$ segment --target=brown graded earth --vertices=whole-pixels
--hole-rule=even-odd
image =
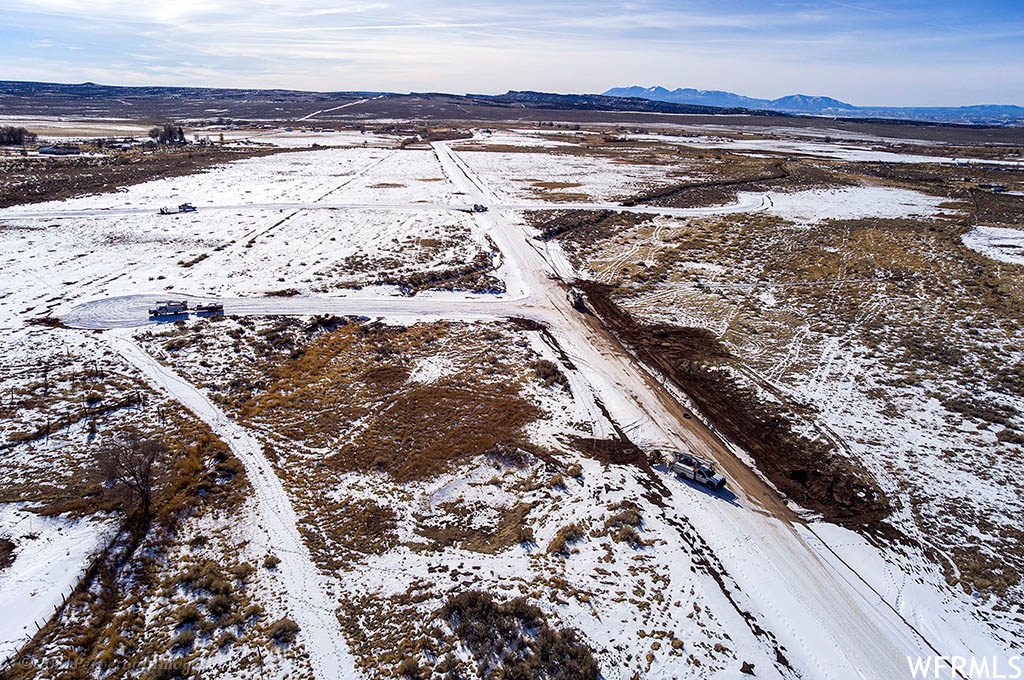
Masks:
[[[889,501],[871,478],[821,442],[812,442],[792,432],[787,422],[709,366],[729,356],[729,352],[703,329],[640,325],[608,298],[608,287],[590,282],[576,282],[586,291],[589,304],[595,313],[608,331],[609,341],[629,348],[641,362],[666,376],[692,399],[697,407],[725,437],[751,454],[763,474],[784,494],[804,507],[822,514],[828,520],[850,527],[875,526],[891,512]],[[766,510],[779,517],[794,520],[794,515],[762,480],[733,455],[717,436],[652,379],[647,382],[683,427],[699,438],[730,478],[762,504]]]

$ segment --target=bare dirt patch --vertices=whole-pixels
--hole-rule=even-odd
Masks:
[[[13,554],[16,547],[15,543],[7,537],[0,537],[0,570],[10,566],[13,562]]]

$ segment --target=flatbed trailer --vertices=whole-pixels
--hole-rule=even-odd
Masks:
[[[206,316],[219,315],[223,315],[223,303],[204,303],[196,306],[194,310],[196,314]]]

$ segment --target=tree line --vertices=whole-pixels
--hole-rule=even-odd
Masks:
[[[149,132],[149,136],[154,140],[161,144],[186,144],[185,134],[182,127],[170,123],[166,123],[161,126],[155,126]]]
[[[0,126],[0,145],[23,145],[33,143],[37,140],[37,135],[29,131],[24,127],[4,126]]]

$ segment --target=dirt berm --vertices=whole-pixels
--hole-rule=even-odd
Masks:
[[[692,399],[698,409],[724,437],[749,453],[762,473],[784,494],[805,508],[821,513],[828,520],[851,527],[875,525],[892,511],[889,501],[871,476],[822,440],[813,441],[792,431],[785,407],[763,402],[752,389],[740,385],[724,367],[737,359],[706,329],[640,324],[610,299],[611,287],[591,282],[577,282],[586,291],[591,308],[618,340],[641,361],[665,376]]]

